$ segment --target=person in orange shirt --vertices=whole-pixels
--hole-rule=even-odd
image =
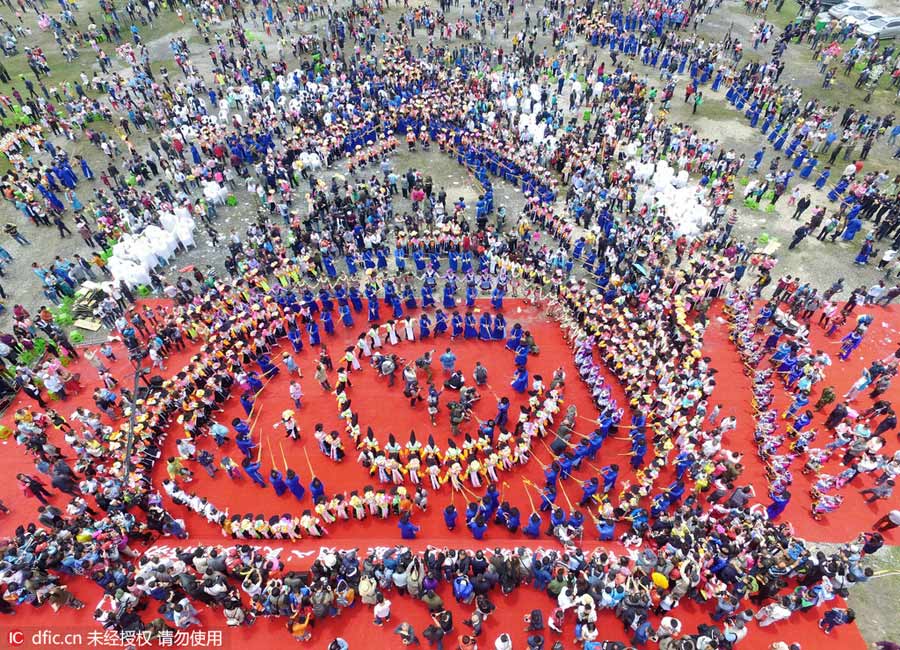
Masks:
[[[297,611],[291,618],[287,624],[288,631],[299,641],[308,641],[311,637],[311,632],[309,629],[312,617],[308,609],[303,609]]]
[[[463,634],[458,639],[458,650],[477,650],[477,641],[476,637]]]

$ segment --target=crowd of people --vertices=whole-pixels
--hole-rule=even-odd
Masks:
[[[883,282],[836,304],[843,285],[822,291],[785,277],[762,308],[756,302],[771,279],[769,266],[736,237],[733,201],[744,169],[748,201],[788,199],[799,221],[813,204],[790,181],[812,178],[820,159],[847,164],[831,186],[829,165],[813,181],[838,206],[831,218],[819,205],[795,234],[792,250],[811,232],[852,241],[867,218],[875,224],[854,261],[865,266],[879,241],[893,238],[878,267],[890,266],[900,243],[897,182],[887,171],[861,173],[876,141],[894,137],[893,116],[825,106],[780,80],[786,50],[807,38],[827,69],[831,41],[846,41],[853,33],[792,24],[779,36],[762,20],[753,47],[777,38],[772,60],[743,62],[739,38],[705,41],[689,29],[716,8],[703,0],[632,5],[472,3],[472,21],[457,4],[403,9],[375,0],[346,7],[174,3],[168,6],[101,3],[102,24],[63,0],[59,20],[41,3],[22,1],[53,33],[67,59],[90,42],[102,73],[55,85],[39,47],[26,52],[35,81],[22,74],[0,111],[19,122],[2,127],[9,166],[0,187],[21,218],[4,229],[22,247],[32,246],[20,225],[57,228],[61,239],[77,233],[91,251],[32,266],[48,302],[61,305],[84,281],[106,280],[95,316],[114,338],[80,353],[49,309],[12,308],[13,332],[0,337],[0,353],[12,382],[34,405],[17,407],[7,431],[36,466],[16,477],[22,492],[40,502],[38,518],[1,542],[2,604],[82,608],[61,577],[84,576],[105,590],[93,617],[107,629],[163,637],[199,624],[198,602],[222,613],[229,626],[250,625],[259,616],[285,617],[288,631],[301,642],[314,639],[315,624],[362,600],[379,626],[390,622],[390,594],[408,595],[425,603],[434,622],[420,633],[429,643],[475,650],[499,595],[532,586],[552,599],[526,616],[529,649],[545,648],[545,626],[587,649],[627,647],[602,638],[597,614],[610,609],[636,647],[653,640],[666,650],[733,647],[750,631],[818,607],[825,634],[855,618],[834,600],[873,574],[864,561],[898,522],[889,516],[831,554],[813,550],[779,519],[788,507],[795,460],[814,478],[812,515],[819,518],[839,507],[844,489],[859,475],[872,477],[861,492],[870,502],[891,498],[900,462],[885,440],[898,422],[886,393],[897,370],[898,355],[872,361],[842,400],[829,383],[831,357],[808,343],[813,320],[840,341],[842,363],[860,346],[874,317],[868,312],[847,323],[857,304],[886,305],[900,294]],[[465,528],[480,541],[492,526],[527,537],[556,539],[562,548],[475,551],[397,547],[365,555],[323,550],[308,570],[296,571],[248,541],[326,537],[329,527],[394,516],[403,540],[417,539],[419,514],[437,506],[449,532],[459,527],[455,496],[465,498]],[[178,212],[222,248],[224,273],[200,265],[169,276],[156,264],[146,265],[147,289],[168,300],[155,308],[141,301],[138,286],[107,267],[108,247],[164,223],[159,214]],[[703,349],[710,308],[720,298],[753,387],[755,446],[767,469],[769,506],[759,504],[733,437],[737,419],[716,405],[717,371]],[[254,433],[269,382],[284,372],[293,405],[275,425],[291,445],[313,428],[314,446],[332,464],[354,458],[377,484],[329,493],[323,477],[290,465]],[[446,444],[362,432],[352,384],[355,373],[371,373],[448,435]],[[683,100],[700,111],[704,93],[721,92],[768,141],[751,160],[669,115],[680,74],[689,79]],[[541,342],[503,311],[507,296],[537,304],[562,328],[578,377],[534,372]],[[204,497],[189,488],[196,472],[250,482],[289,500],[287,514],[233,513],[225,496]],[[181,36],[168,44],[179,73],[154,69],[143,35],[167,11],[192,22],[212,65],[206,73]],[[644,173],[663,162],[698,179],[692,205],[703,227],[693,231],[662,198],[644,198],[653,180]],[[453,199],[430,168],[393,169],[403,148],[456,162],[472,181],[478,200]],[[222,547],[135,548],[165,535],[183,541],[191,533],[173,505],[199,515],[236,542]],[[516,366],[504,391],[479,360],[470,373],[458,366],[454,346],[466,340],[488,342]],[[344,431],[305,426],[302,362],[325,392],[333,394]],[[526,484],[530,508],[500,498],[504,474],[529,463],[541,464],[544,485]],[[898,60],[893,49],[857,42],[845,65],[866,61],[865,85]],[[220,190],[250,195],[248,227],[221,234]],[[121,342],[130,362],[169,374],[135,389],[110,370]],[[686,598],[707,607],[712,622],[684,630],[677,609]],[[472,613],[461,633],[437,592],[443,582]],[[564,401],[566,386],[581,381],[597,411],[589,417]],[[629,443],[628,461],[605,463],[605,441],[622,433]],[[523,208],[510,215],[495,194],[495,182],[521,191]],[[91,142],[94,156],[70,156],[53,138]],[[333,358],[327,346],[339,330],[356,341]],[[623,543],[626,552],[581,550],[587,540]],[[62,406],[89,385],[95,408]],[[393,630],[405,645],[418,644],[416,629],[404,622]],[[818,439],[813,412],[827,408],[828,441]],[[404,344],[428,341],[435,349],[404,360]],[[490,393],[497,402],[494,416],[482,421],[474,413]],[[250,31],[256,24],[279,39],[271,52]],[[239,401],[245,417],[218,421],[230,399]],[[100,42],[112,41],[125,68],[117,72]],[[82,355],[97,377],[67,370]],[[150,476],[159,464],[169,476],[158,490]],[[178,231],[179,250],[189,255],[193,237]],[[493,647],[511,650],[510,635],[502,632]],[[866,389],[872,402],[857,411],[852,405]],[[579,434],[577,420],[591,420],[593,431]],[[748,288],[748,263],[759,271]]]

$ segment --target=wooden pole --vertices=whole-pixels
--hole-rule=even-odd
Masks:
[[[282,443],[279,439],[279,446],[281,453],[284,465],[284,469],[286,473],[288,469],[288,464],[287,462],[285,453],[283,449]]]
[[[523,478],[522,480],[525,488],[527,498],[528,498],[532,510],[532,514],[538,512],[535,508],[533,499],[528,488],[528,481]]]
[[[304,452],[309,470],[312,477],[315,478],[316,476],[309,457],[308,451],[304,446]]]
[[[274,452],[271,445],[269,446],[270,454],[270,458],[272,462],[272,467],[277,470],[277,464],[275,459]]]

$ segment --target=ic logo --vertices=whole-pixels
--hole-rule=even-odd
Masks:
[[[9,646],[14,647],[22,646],[25,642],[25,637],[24,633],[20,630],[9,630],[8,633],[8,642]]]

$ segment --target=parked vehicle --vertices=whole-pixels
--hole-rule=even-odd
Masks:
[[[849,2],[836,5],[828,9],[828,14],[834,18],[839,19],[845,19],[858,21],[862,21],[874,15],[880,15],[871,9],[860,4],[852,3]]]
[[[900,36],[900,16],[891,16],[889,17],[881,17],[876,20],[865,21],[859,27],[857,32],[866,37],[874,36],[880,39],[893,39]]]

